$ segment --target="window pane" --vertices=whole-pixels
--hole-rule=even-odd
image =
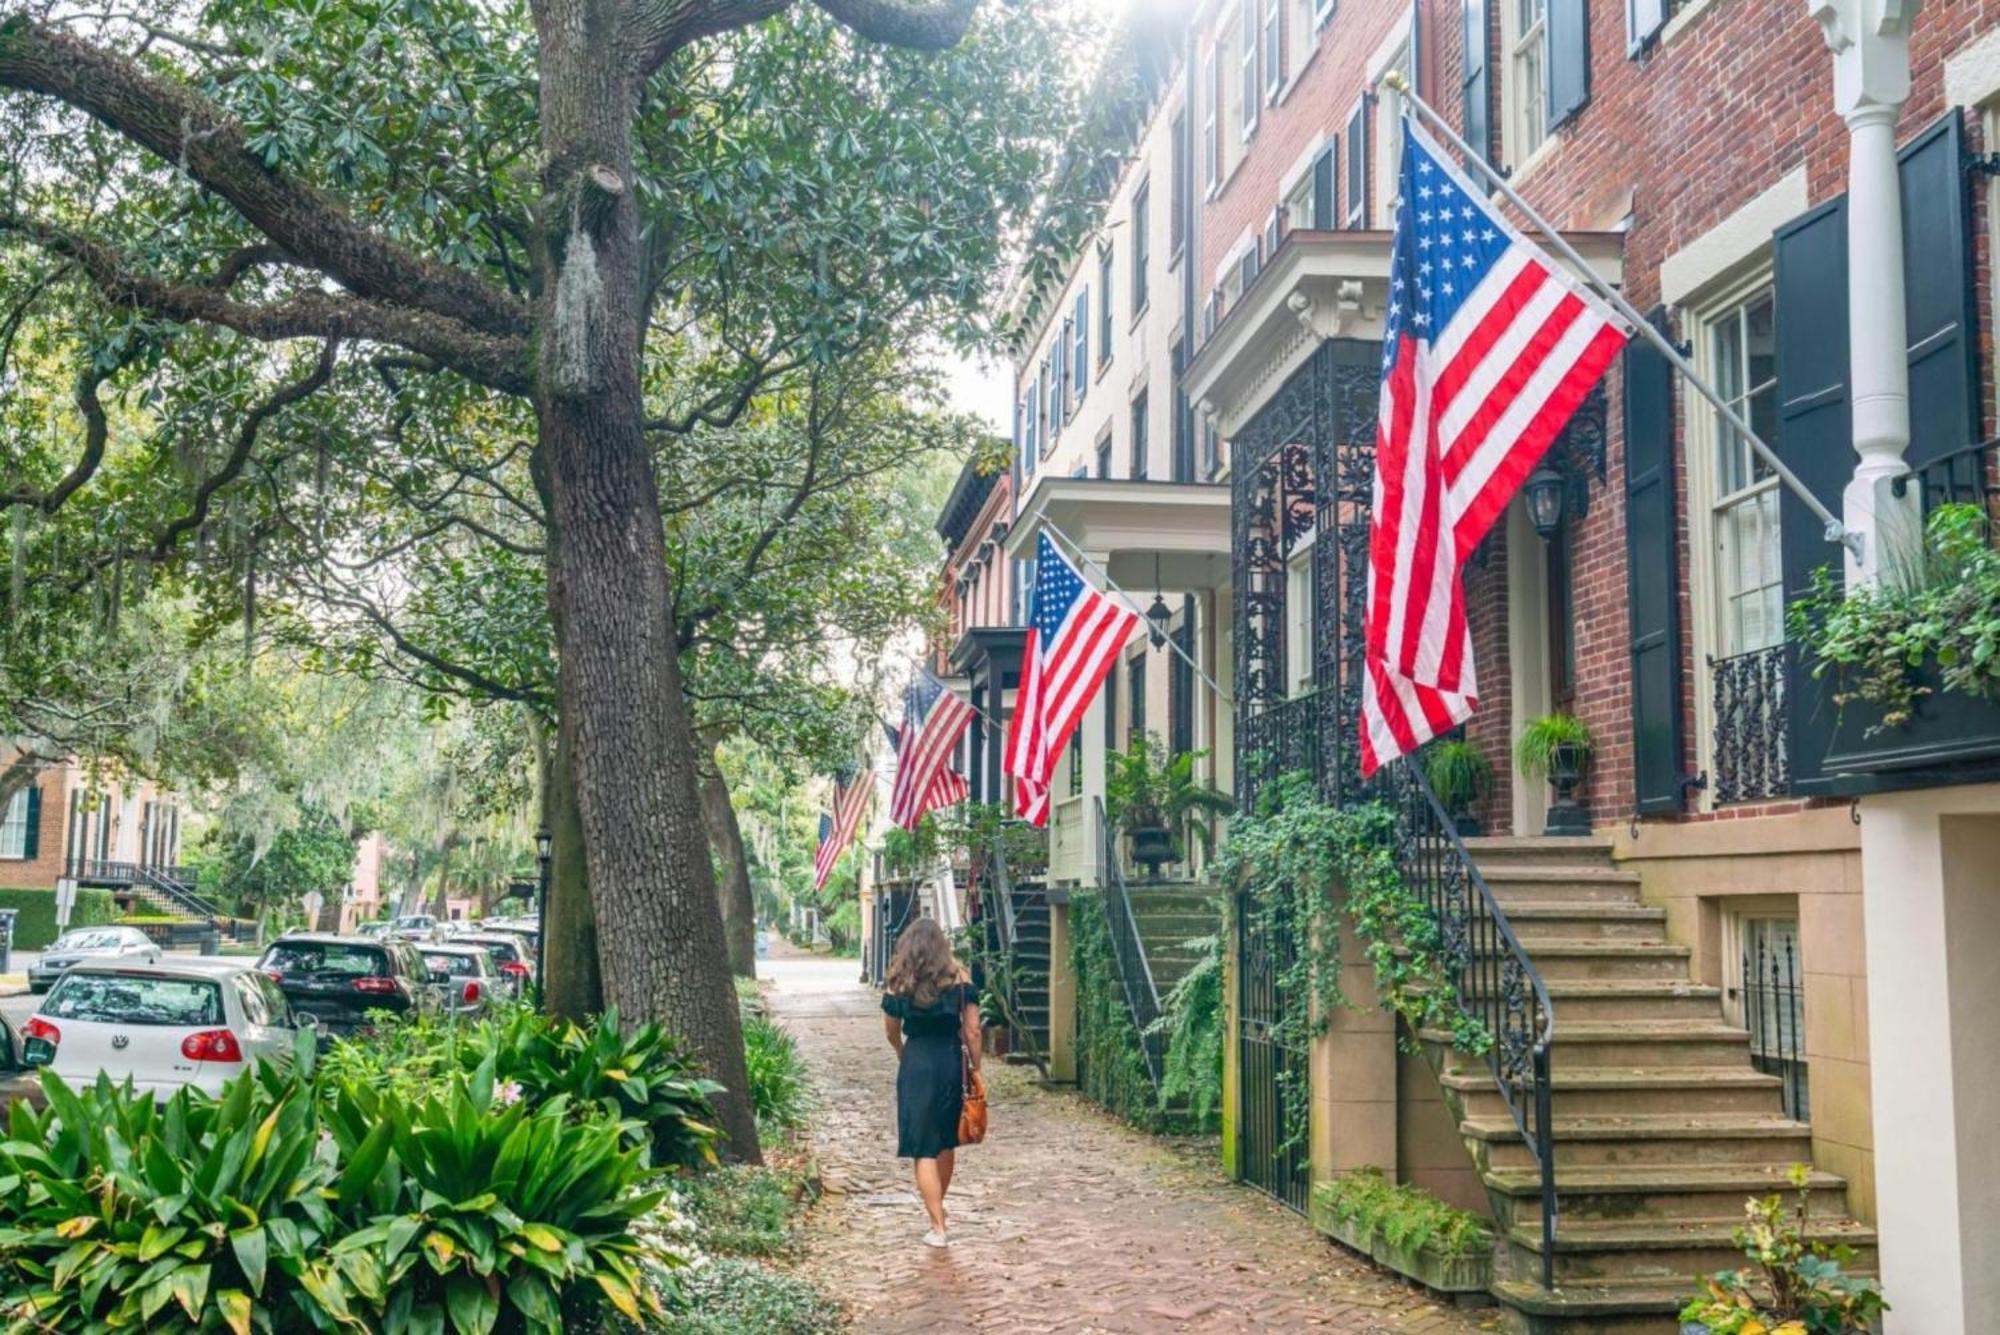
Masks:
[[[24,789],[15,794],[0,814],[0,857],[20,859],[25,857],[26,843],[28,792]]]
[[[71,973],[62,978],[42,1009],[55,1018],[94,1022],[189,1027],[217,1025],[223,1021],[219,987],[213,981],[160,977]]]

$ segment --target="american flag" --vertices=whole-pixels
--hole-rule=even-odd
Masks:
[[[1037,826],[1047,823],[1049,790],[1057,757],[1139,622],[1139,614],[1113,598],[1092,590],[1044,532],[1038,535],[1035,584],[1030,622],[1024,642],[1022,675],[1006,747],[1005,770],[1015,778],[1015,812]]]
[[[902,729],[889,729],[898,761],[890,805],[890,820],[907,830],[913,830],[928,810],[964,800],[968,792],[965,780],[949,768],[946,762],[974,713],[969,706],[926,669],[921,669],[906,694]]]
[[[836,780],[832,814],[822,814],[820,840],[815,858],[814,885],[816,892],[824,889],[845,849],[853,841],[874,786],[874,773],[865,765],[850,781]]]
[[[1406,119],[1385,334],[1373,499],[1360,751],[1364,776],[1463,721],[1476,709],[1477,687],[1460,569],[1633,331],[1495,211],[1424,132]]]

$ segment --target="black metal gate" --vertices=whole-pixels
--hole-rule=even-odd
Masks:
[[[1286,1098],[1287,1088],[1304,1089],[1310,1077],[1308,1048],[1302,1036],[1283,1038],[1280,1026],[1282,1011],[1281,977],[1296,959],[1294,933],[1277,923],[1274,931],[1258,922],[1250,895],[1238,893],[1236,907],[1241,949],[1238,976],[1239,1053],[1238,1068],[1237,1164],[1239,1178],[1303,1213],[1307,1210],[1309,1183],[1309,1121],[1306,1098]]]

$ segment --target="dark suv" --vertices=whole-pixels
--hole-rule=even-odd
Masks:
[[[370,1011],[385,1011],[400,1015],[436,1015],[439,1003],[426,965],[416,946],[406,941],[296,932],[273,941],[259,961],[259,969],[278,983],[294,1011],[317,1017],[324,1031],[340,1036],[365,1026]]]

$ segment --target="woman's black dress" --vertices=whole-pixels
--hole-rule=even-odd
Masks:
[[[901,1021],[905,1042],[897,1080],[898,1128],[898,1156],[913,1159],[931,1158],[958,1145],[957,1132],[963,1098],[962,1043],[962,1008],[976,1000],[970,984],[958,984],[944,990],[930,1006],[918,1008],[910,998],[885,993],[882,1010]]]

